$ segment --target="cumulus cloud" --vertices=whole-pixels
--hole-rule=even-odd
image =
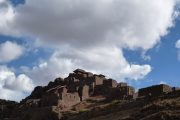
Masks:
[[[145,77],[151,70],[151,66],[146,64],[144,65],[132,64],[127,61],[123,54],[123,49],[129,49],[133,50],[140,49],[146,51],[154,47],[160,40],[160,38],[168,33],[168,28],[172,27],[174,18],[174,8],[176,3],[175,0],[132,0],[67,0],[51,0],[53,1],[45,0],[26,0],[26,4],[13,8],[13,12],[9,12],[12,14],[8,24],[4,25],[0,23],[1,26],[0,33],[23,35],[29,36],[37,39],[41,42],[54,43],[58,46],[52,56],[47,60],[45,60],[32,69],[27,68],[25,72],[33,78],[37,84],[44,84],[47,80],[51,80],[60,75],[64,75],[76,68],[82,68],[93,72],[93,71],[111,76],[120,80],[129,79],[137,80]],[[11,5],[7,5],[3,13],[8,13],[7,10],[12,9]],[[151,59],[144,52],[143,55],[144,59]],[[7,30],[2,32],[4,26]],[[4,24],[8,21],[5,17]],[[12,31],[16,28],[13,32],[6,28],[11,28]]]
[[[21,74],[17,76],[15,74],[13,71],[5,66],[2,66],[1,64],[0,69],[0,98],[5,99],[18,100],[22,99],[25,95],[33,90],[34,85],[31,79],[27,76],[23,74]]]
[[[31,92],[33,88],[33,84],[31,79],[25,75],[23,74],[19,75],[16,79],[14,75],[13,74],[12,78],[7,78],[5,81],[4,87],[12,90],[17,90],[27,92]]]
[[[167,34],[167,28],[172,26],[172,17],[174,10],[175,0],[146,0],[142,1],[138,0],[131,1],[131,0],[91,0],[92,1],[86,0],[55,0],[51,1],[47,0],[27,0],[25,5],[20,6],[15,10],[16,14],[14,19],[16,28],[24,34],[32,36],[37,37],[42,40],[51,41],[49,42],[55,41],[61,44],[70,44],[71,46],[82,47],[87,45],[91,46],[99,44],[114,44],[118,45],[122,47],[127,47],[131,49],[141,48],[146,49],[152,48],[155,44],[159,42],[161,36]],[[41,5],[43,2],[43,6]]]
[[[8,100],[19,101],[26,96],[28,96],[23,93],[19,91],[13,91],[8,89],[4,89],[4,88],[0,86],[0,98],[3,99]]]
[[[10,3],[9,4],[8,0],[0,0],[0,19],[1,17],[0,22],[0,34],[7,35],[16,34],[16,29],[13,29],[12,26],[13,26],[12,24],[14,21],[13,22],[14,18],[14,9]]]
[[[0,33],[5,32],[8,34],[8,31],[4,30],[6,28],[10,28],[17,33],[34,37],[42,40],[51,41],[57,41],[62,44],[69,44],[73,46],[78,46],[82,47],[86,45],[103,44],[115,44],[123,47],[127,47],[131,49],[139,48],[146,49],[152,48],[155,44],[159,42],[161,36],[165,35],[167,32],[167,28],[172,26],[174,8],[176,1],[174,0],[146,0],[142,1],[138,0],[130,1],[132,0],[100,0],[98,1],[94,0],[88,1],[90,0],[60,0],[62,1],[56,0],[51,1],[47,0],[27,0],[25,4],[17,7],[13,9],[11,5],[7,2],[1,2],[3,7],[2,10],[2,21],[0,28],[2,28]],[[41,5],[43,2],[43,6]]]
[[[1,44],[0,45],[0,63],[2,63],[9,62],[18,58],[23,54],[25,49],[24,48],[23,46],[19,45],[16,43],[8,41],[5,42]]]
[[[122,51],[119,49],[115,47],[99,47],[95,49],[88,49],[80,50],[68,47],[69,48],[64,48],[60,50],[58,50],[51,56],[49,60],[45,61],[43,61],[37,66],[32,69],[23,68],[26,73],[33,79],[38,81],[33,81],[38,85],[42,85],[47,84],[48,80],[54,80],[54,78],[61,76],[61,77],[65,77],[69,74],[66,73],[72,72],[74,69],[79,68],[96,73],[101,73],[107,75],[107,77],[112,77],[120,82],[120,81],[124,81],[125,79],[138,80],[144,78],[150,71],[151,73],[151,66],[149,65],[145,65],[129,64],[123,55]],[[67,50],[72,52],[66,53]]]

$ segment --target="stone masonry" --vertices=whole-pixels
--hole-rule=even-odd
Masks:
[[[105,75],[99,74],[101,75],[94,74],[90,72],[87,72],[81,69],[77,69],[72,72],[74,73],[70,73],[69,76],[64,79],[60,78],[58,78],[53,82],[49,82],[48,86],[42,87],[40,86],[35,88],[31,95],[22,101],[21,103],[27,103],[24,105],[28,106],[35,107],[41,107],[56,106],[62,110],[70,107],[74,105],[79,103],[81,101],[85,100],[89,98],[97,95],[101,95],[108,98],[109,97],[121,99],[127,98],[134,93],[134,89],[131,87],[126,84],[128,83],[120,83],[118,84],[116,80],[110,79],[106,79]],[[27,101],[31,99],[31,102]]]

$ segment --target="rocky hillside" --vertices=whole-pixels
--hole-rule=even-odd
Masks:
[[[154,98],[150,98],[135,100],[131,101],[123,100],[118,100],[112,101],[108,103],[95,102],[93,107],[89,109],[88,106],[82,109],[81,108],[79,112],[72,110],[64,113],[64,119],[67,120],[85,120],[83,119],[90,120],[180,120],[180,94],[178,95],[171,95],[171,97],[163,96]],[[88,102],[83,104],[87,104],[89,101]]]
[[[13,101],[1,100],[0,101],[0,120],[7,118],[9,118],[9,117],[13,112],[16,107],[17,107],[17,103]]]
[[[180,94],[179,96],[169,97],[164,97],[152,98],[136,100],[132,101],[124,100],[116,100],[108,102],[104,101],[101,97],[97,98],[93,98],[82,102],[76,105],[71,109],[63,112],[61,118],[63,120],[180,120]],[[58,120],[54,118],[53,119],[53,115],[51,115],[44,109],[40,115],[42,114],[47,117],[41,120]],[[7,114],[5,111],[4,114],[6,113]]]
[[[35,88],[31,95],[24,99],[18,104],[14,103],[16,102],[4,101],[0,102],[1,108],[1,120],[180,120],[180,92],[179,88],[172,87],[167,85],[156,85],[141,89],[140,89],[138,93],[135,93],[134,88],[126,83],[119,83],[115,80],[108,78],[101,74],[99,75],[84,71],[84,70],[77,69],[66,78],[58,78],[51,82],[46,86],[39,86]]]

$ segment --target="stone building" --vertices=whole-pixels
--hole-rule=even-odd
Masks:
[[[118,84],[116,80],[110,79],[105,80],[103,81],[103,85],[110,87],[114,87],[113,88],[117,87]]]
[[[89,98],[89,86],[87,85],[82,85],[84,86],[80,86],[78,90],[79,96],[81,101],[85,100],[85,99]]]
[[[118,88],[120,91],[120,96],[123,96],[121,97],[125,96],[129,97],[128,96],[130,97],[131,95],[132,97],[135,92],[135,89],[131,86],[122,86]]]
[[[83,74],[87,72],[81,69],[77,69],[73,71],[74,73],[79,74]]]
[[[117,87],[120,87],[127,86],[127,83],[123,82],[119,82],[121,83],[118,83]]]
[[[78,92],[73,92],[69,93],[67,87],[65,86],[58,86],[58,87],[50,89],[51,90],[48,90],[46,94],[42,97],[41,102],[41,106],[57,106],[63,108],[61,109],[69,107],[76,104],[80,102],[80,98]]]
[[[133,88],[130,87],[125,84],[119,84],[119,87],[116,81],[117,80],[110,79],[106,79],[104,75],[100,74],[101,75],[94,74],[90,72],[86,72],[86,71],[80,69],[76,69],[74,72],[69,74],[69,76],[63,79],[62,78],[58,78],[53,82],[48,82],[50,83],[46,86],[40,86],[35,88],[31,95],[25,99],[20,103],[21,105],[22,111],[28,109],[28,108],[37,109],[44,109],[48,108],[55,107],[56,110],[60,111],[67,110],[71,108],[75,105],[91,97],[94,98],[98,96],[98,97],[109,98],[110,100],[119,99],[129,99],[129,97],[133,92]],[[36,115],[39,116],[38,112]]]
[[[103,85],[103,80],[104,82],[105,77],[101,75],[96,75],[96,73],[93,77],[93,81],[95,82],[95,85]]]
[[[32,93],[28,98],[24,100],[27,104],[31,106],[44,107],[57,106],[57,107],[62,109],[70,107],[77,104],[82,101],[88,99],[89,97],[100,96],[113,99],[123,99],[133,95],[134,91],[133,87],[127,86],[127,83],[120,83],[118,84],[116,80],[110,79],[106,79],[104,75],[100,74],[101,75],[94,74],[90,72],[86,72],[86,71],[80,69],[76,69],[74,72],[69,74],[69,76],[64,79],[60,78],[57,78],[54,82],[50,82],[47,86],[43,87],[36,87],[34,91]]]
[[[157,96],[171,92],[172,92],[172,88],[170,86],[163,84],[159,84],[161,85],[155,85],[145,88],[139,89],[139,95],[138,93],[139,97],[146,96]]]
[[[93,95],[96,96],[100,95],[106,97],[110,94],[107,94],[111,91],[110,87],[103,85],[96,85],[94,89],[94,91]]]
[[[109,93],[110,94],[106,97],[110,100],[119,99],[133,99],[135,93],[135,89],[131,86],[128,86],[126,82],[126,85],[125,83],[121,85],[117,85],[119,86],[113,88],[112,86]]]
[[[85,70],[79,69],[75,69],[77,70],[73,71],[76,75],[80,75],[82,77],[92,77],[93,75],[93,73],[84,71]]]

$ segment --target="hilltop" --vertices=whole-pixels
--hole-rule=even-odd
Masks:
[[[80,69],[76,69],[65,78],[56,78],[53,82],[49,82],[48,86],[37,86],[31,94],[31,95],[21,101],[15,108],[11,109],[12,114],[7,114],[10,116],[6,116],[6,120],[85,120],[109,120],[107,119],[116,120],[176,120],[180,120],[180,92],[179,88],[169,86],[164,84],[151,86],[146,88],[141,89],[136,93],[134,88],[126,83],[118,82],[101,74],[97,75]]]

